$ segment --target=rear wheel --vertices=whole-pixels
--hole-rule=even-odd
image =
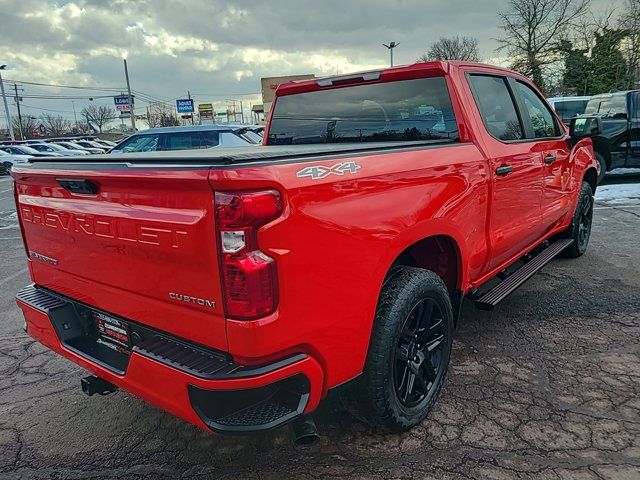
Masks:
[[[365,371],[360,380],[360,389],[358,397],[362,412],[371,424],[389,431],[404,431],[418,424],[426,417],[438,397],[446,375],[450,359],[453,333],[453,313],[447,289],[442,280],[434,272],[412,267],[400,267],[386,283],[380,296]]]
[[[581,188],[580,194],[571,225],[567,231],[567,236],[574,240],[573,244],[565,250],[564,255],[571,258],[576,258],[581,256],[586,252],[589,242],[593,216],[593,208],[594,204],[592,187],[587,182],[583,182]]]

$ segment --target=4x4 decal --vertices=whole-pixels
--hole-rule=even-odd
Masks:
[[[346,173],[356,173],[361,167],[356,162],[352,161],[337,164],[330,167],[328,167],[321,165],[306,167],[296,173],[297,178],[310,177],[314,180],[321,179],[333,174],[342,176]]]

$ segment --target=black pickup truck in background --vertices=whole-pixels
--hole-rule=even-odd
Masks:
[[[595,153],[601,168],[599,182],[603,179],[606,172],[617,168],[630,167],[640,167],[640,90],[631,90],[595,95],[589,101],[585,110],[585,115],[600,114],[602,119],[600,135],[593,138]]]

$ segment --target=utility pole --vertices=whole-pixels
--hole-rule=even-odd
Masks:
[[[77,117],[76,113],[75,104],[73,100],[71,102],[72,104],[74,116],[75,126],[77,129],[78,125]]]
[[[130,110],[131,122],[132,128],[134,132],[136,131],[134,110],[133,97],[131,93],[131,90],[129,77],[127,64],[127,60],[123,59],[124,63],[124,67],[128,94]]]
[[[191,121],[192,125],[196,124],[194,122],[194,112],[191,112]],[[191,100],[190,90],[189,92],[188,90],[188,99]],[[195,111],[195,108],[194,109]]]
[[[12,126],[12,121],[8,107],[4,86],[2,79],[1,72],[3,70],[6,68],[6,65],[0,65],[0,90],[2,95],[4,106],[7,123],[9,133],[12,141],[15,141],[15,138]]]
[[[389,43],[391,44],[381,44],[389,50],[390,54],[390,67],[393,67],[394,65],[393,55],[393,51],[395,47],[399,46],[400,43],[392,42]]]
[[[19,129],[21,140],[24,140],[24,133],[22,128],[23,126],[21,113],[20,106],[20,98],[18,95],[18,88],[16,83],[14,83],[15,97],[16,104],[17,108],[19,124]]]

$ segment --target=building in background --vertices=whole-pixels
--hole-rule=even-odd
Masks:
[[[306,80],[315,78],[315,75],[311,74],[307,74],[305,75],[279,76],[280,77],[267,77],[261,78],[261,88],[263,107],[263,116],[267,117],[275,96],[275,91],[279,85],[288,82],[293,81]]]

